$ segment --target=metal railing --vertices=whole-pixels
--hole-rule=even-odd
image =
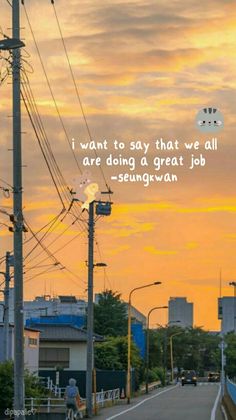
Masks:
[[[42,398],[25,398],[25,404],[26,408],[33,411],[50,413],[53,412],[63,412],[65,409],[65,402],[64,398],[58,397],[46,397]],[[117,389],[111,390],[103,391],[96,393],[96,402],[97,406],[104,407],[106,402],[110,401],[114,403],[119,400],[120,396],[120,390],[118,387]],[[86,404],[86,399],[81,398],[82,406],[83,404],[85,408]],[[58,388],[58,393],[62,392],[63,388]],[[94,393],[93,395],[93,405],[95,402]]]

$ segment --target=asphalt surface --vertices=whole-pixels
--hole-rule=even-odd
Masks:
[[[147,396],[143,396],[133,399],[130,405],[125,404],[102,410],[99,415],[99,420],[112,420],[116,418],[120,420],[124,419],[129,420],[203,420],[225,420],[219,408],[216,410],[213,409],[219,390],[219,385],[217,384],[200,383],[195,387],[191,385],[171,387],[160,389],[151,393]]]

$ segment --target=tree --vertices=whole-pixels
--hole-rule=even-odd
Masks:
[[[118,293],[111,290],[105,290],[103,293],[99,294],[99,303],[94,305],[94,331],[98,334],[105,336],[110,336],[114,337],[127,335],[127,314],[126,307],[125,303],[121,301],[121,295]]]
[[[230,332],[232,333],[228,333],[225,340],[227,344],[227,348],[225,349],[226,361],[226,371],[227,375],[231,378],[235,378],[236,376],[236,336],[234,332]]]
[[[101,343],[97,343],[95,347],[95,364],[97,368],[102,369],[114,369],[127,370],[127,347],[128,349],[127,341],[127,337],[109,337],[105,342]],[[131,364],[132,368],[139,369],[142,365],[143,362],[138,349],[132,340],[131,345]]]
[[[215,371],[220,371],[220,351],[218,346],[221,338],[217,335],[213,335],[199,327],[183,329],[177,326],[171,326],[173,327],[161,328],[156,331],[150,331],[150,367],[153,368],[162,366],[162,367],[166,366],[170,370],[170,336],[176,333],[180,333],[173,338],[173,349],[174,365],[180,369],[193,369],[202,375],[206,371],[212,370]]]
[[[0,414],[3,414],[7,408],[12,409],[13,402],[14,388],[13,376],[14,366],[12,361],[8,361],[0,364],[0,391],[1,389],[0,396]],[[42,386],[39,382],[39,379],[26,370],[24,375],[25,383],[25,394],[26,398],[33,397],[41,397],[46,396],[47,392]]]
[[[120,370],[127,370],[127,350],[128,346],[127,341],[127,337],[108,337],[106,341],[102,343],[97,343],[95,346],[95,364],[96,368],[101,369],[106,369],[111,370],[115,369]],[[138,388],[139,384],[144,380],[144,364],[142,359],[139,353],[139,350],[133,341],[131,343],[131,366],[136,370],[134,371],[136,388]]]

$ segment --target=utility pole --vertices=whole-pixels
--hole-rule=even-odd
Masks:
[[[95,222],[94,217],[95,209],[96,207],[96,215],[105,216],[109,216],[111,213],[111,202],[98,201],[94,201],[90,202],[88,212],[89,212],[88,227],[88,296],[87,319],[87,360],[86,383],[86,414],[89,419],[93,416],[93,407],[92,388],[94,353],[94,338],[93,340],[94,332],[93,330],[94,326],[93,296],[93,277],[94,267],[97,266],[103,267],[107,265],[103,263],[94,264],[94,232]],[[110,190],[107,192],[102,192],[102,194],[113,194]]]
[[[5,279],[4,300],[4,332],[3,341],[4,361],[7,361],[9,358],[9,294],[10,274],[10,252],[6,252],[6,264]]]
[[[22,206],[22,162],[21,139],[21,120],[20,75],[21,55],[20,48],[12,49],[13,60],[12,69],[13,91],[13,203],[14,225],[14,409],[18,411],[19,415],[19,419],[25,419],[24,410],[25,405],[24,398],[24,330],[23,307],[23,255],[22,232],[23,223]],[[20,9],[19,0],[12,0],[12,35],[13,39],[20,40]]]
[[[227,345],[224,340],[224,334],[222,334],[221,337],[222,339],[220,344],[219,345],[219,346],[221,350],[221,395],[222,399],[224,397],[225,389],[225,365],[226,361],[224,351],[227,347]]]
[[[93,301],[93,282],[94,260],[94,208],[95,200],[89,204],[88,236],[89,241],[88,246],[88,296],[87,319],[87,360],[86,383],[86,413],[88,418],[91,418],[93,413],[92,388],[93,357]]]

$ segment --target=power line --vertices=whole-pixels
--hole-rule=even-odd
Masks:
[[[59,248],[58,249],[54,251],[54,255],[62,250],[70,244],[76,239],[80,236],[85,232],[87,231],[87,227],[85,227],[84,230],[81,231],[75,236]],[[41,264],[46,261],[49,257],[47,257],[45,258],[36,264],[35,267],[39,265],[37,264]],[[32,263],[32,260],[31,261]]]
[[[78,100],[82,115],[85,125],[90,141],[92,141],[92,137],[88,122],[79,92],[70,60],[66,45],[65,40],[63,36],[62,31],[57,12],[55,6],[54,1],[51,1],[53,8],[58,28],[63,46],[67,61],[71,76],[75,90],[76,94]],[[105,185],[108,191],[110,191],[104,172],[101,166],[99,166]],[[95,156],[98,157],[96,150],[94,150]]]
[[[65,208],[64,202],[62,198],[61,194],[55,180],[51,169],[49,164],[48,163],[45,153],[42,148],[42,146],[33,120],[27,104],[26,101],[24,94],[22,92],[22,96],[25,107],[31,122],[33,128],[37,139],[41,149],[43,156],[49,171],[55,187],[63,208]]]
[[[49,247],[53,244],[58,241],[61,236],[63,236],[66,231],[72,226],[76,223],[76,218],[72,223],[65,228],[56,238],[47,245]],[[39,253],[29,261],[27,262],[29,263],[33,261],[35,259],[40,255],[41,255],[43,251],[42,251]],[[32,252],[30,252],[26,255],[25,259],[25,261],[28,257]],[[52,233],[52,232],[53,231],[49,232]],[[42,241],[42,238],[41,239]]]
[[[111,283],[107,273],[106,267],[105,266],[103,267],[104,273],[104,291],[106,287],[105,288],[106,284],[105,281],[107,280],[111,289],[112,289]],[[100,262],[102,262],[102,260],[103,260],[101,251],[98,241],[96,240],[95,242],[98,252],[100,258]]]
[[[37,52],[41,65],[51,96],[53,100],[56,111],[62,127],[68,144],[71,152],[75,161],[77,168],[78,169],[81,174],[82,172],[77,159],[73,149],[72,148],[70,140],[63,121],[62,117],[55,98],[49,79],[46,71],[40,51],[36,40],[29,16],[26,9],[25,5],[23,3],[23,6],[25,14],[30,30]]]
[[[70,211],[74,202],[75,202],[71,196],[71,193],[57,163],[54,155],[51,148],[50,143],[45,130],[34,96],[31,88],[29,80],[26,74],[24,75],[26,83],[23,89],[27,100],[28,107],[27,112],[30,117],[30,121],[34,122],[33,128],[35,132],[39,145],[49,170],[50,170],[50,175],[54,174],[53,181],[54,185],[58,183],[64,197],[69,204]],[[78,216],[77,206],[75,210]],[[38,141],[40,137],[41,141]],[[59,188],[56,189],[59,191]],[[75,203],[78,205],[78,202]]]
[[[0,177],[0,182],[1,182],[8,186],[12,189],[13,189],[13,186],[11,185],[6,181],[1,178]]]

